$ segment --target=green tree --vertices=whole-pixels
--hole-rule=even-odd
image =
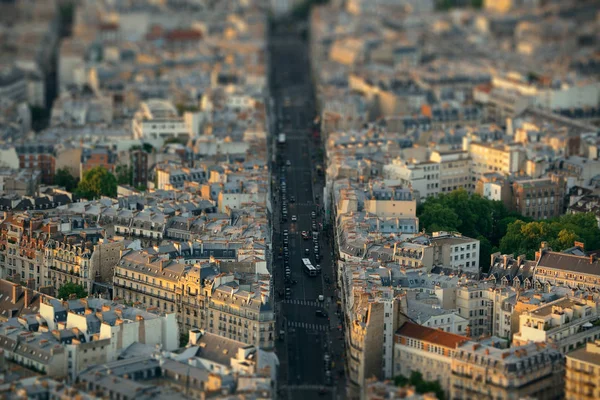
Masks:
[[[56,171],[54,181],[56,185],[64,187],[68,191],[72,191],[77,186],[77,182],[75,177],[71,174],[67,168],[61,168]]]
[[[524,254],[532,260],[542,241],[546,241],[554,251],[561,251],[573,246],[575,241],[582,241],[588,249],[596,249],[600,247],[600,232],[594,213],[583,214],[565,215],[549,220],[528,222],[517,220],[508,224],[506,235],[500,240],[500,252],[507,254]]]
[[[84,288],[80,285],[76,284],[72,282],[67,282],[60,287],[58,291],[58,298],[64,300],[68,300],[73,293],[78,298],[84,298],[88,295]]]
[[[77,194],[85,198],[92,199],[102,197],[100,196],[116,197],[117,193],[117,178],[105,168],[101,166],[90,169],[85,172],[82,179],[79,183],[77,189]]]
[[[395,386],[403,386],[410,385],[414,387],[417,393],[421,394],[430,393],[434,393],[438,399],[444,399],[445,395],[443,389],[438,381],[425,381],[421,373],[417,371],[412,371],[410,378],[407,378],[403,376],[398,376],[394,378]]]
[[[454,210],[439,203],[430,203],[426,202],[423,206],[419,219],[421,226],[430,232],[442,230],[451,231],[456,231],[462,222]]]
[[[118,165],[115,170],[116,174],[117,183],[120,185],[127,185],[131,184],[132,178],[132,171],[130,168],[125,165]]]

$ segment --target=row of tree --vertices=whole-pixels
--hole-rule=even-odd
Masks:
[[[566,215],[553,219],[537,221],[510,211],[499,201],[488,200],[476,194],[470,195],[463,188],[449,193],[426,199],[417,209],[420,226],[430,233],[436,231],[452,231],[459,232],[466,236],[480,240],[480,265],[485,272],[489,267],[491,253],[499,251],[505,254],[526,254],[529,259],[533,259],[536,250],[538,250],[542,241],[547,241],[553,250],[560,251],[572,246],[575,240],[584,242],[587,248],[594,249],[600,248],[600,230],[593,214]]]
[[[65,187],[67,191],[75,193],[77,196],[88,199],[94,199],[102,196],[117,197],[117,185],[132,184],[132,169],[123,165],[118,165],[115,170],[115,175],[102,166],[93,168],[85,172],[81,180],[77,180],[66,168],[58,169],[55,175],[55,184]]]

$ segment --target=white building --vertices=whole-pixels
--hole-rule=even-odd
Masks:
[[[417,162],[414,159],[406,162],[395,158],[392,163],[384,166],[384,177],[390,179],[399,180],[405,186],[412,187],[416,197],[420,202],[429,197],[435,196],[440,193],[440,164],[431,161]]]
[[[132,121],[132,130],[135,138],[151,144],[160,149],[167,139],[174,138],[185,141],[192,137],[196,137],[199,132],[200,113],[185,113],[183,118],[179,116],[177,111],[173,104],[165,100],[153,99],[142,103],[138,111]]]

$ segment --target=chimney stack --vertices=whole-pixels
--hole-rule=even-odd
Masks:
[[[24,307],[27,308],[29,307],[33,298],[33,293],[32,289],[28,288],[27,287],[24,291]]]
[[[21,292],[21,286],[18,284],[13,284],[12,289],[12,304],[16,304],[20,296]]]

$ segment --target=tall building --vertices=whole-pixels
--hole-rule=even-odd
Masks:
[[[353,304],[351,322],[346,331],[348,345],[346,349],[350,383],[362,390],[367,379],[374,376],[380,379],[384,377],[391,378],[393,373],[393,359],[394,333],[401,324],[407,320],[402,311],[401,298],[393,296],[392,292],[384,293],[380,297],[376,297],[369,293],[364,292],[359,294]]]
[[[568,400],[584,400],[600,398],[600,339],[593,342],[588,342],[585,347],[566,354],[565,398]]]

